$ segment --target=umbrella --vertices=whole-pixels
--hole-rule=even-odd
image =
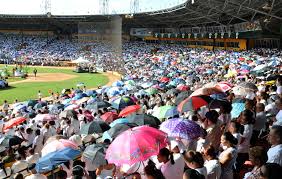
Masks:
[[[37,104],[37,100],[28,100],[27,102],[27,106],[29,106],[33,107]]]
[[[151,127],[145,126],[141,126],[139,127],[135,127],[124,132],[119,135],[110,145],[106,152],[106,158],[109,163],[113,163],[119,166],[123,164],[127,164],[131,165],[138,162],[146,160],[152,156],[158,154],[161,148],[166,147],[167,143],[167,134],[157,129]]]
[[[215,109],[219,108],[223,106],[229,106],[231,110],[231,103],[229,101],[220,99],[214,99],[209,103],[208,108],[211,109]]]
[[[242,113],[241,112],[245,110],[245,103],[243,99],[235,99],[232,104],[231,116],[232,120],[234,118],[240,117],[238,116]]]
[[[96,111],[98,111],[98,109],[103,108],[107,108],[111,106],[111,104],[105,101],[98,101],[94,103],[86,106],[86,109]]]
[[[166,95],[175,95],[179,93],[180,91],[178,89],[174,88],[171,89],[166,92]]]
[[[157,94],[158,92],[159,91],[155,88],[150,88],[144,91],[149,95]]]
[[[108,95],[112,97],[112,96],[116,96],[120,94],[121,94],[121,89],[118,87],[113,87],[111,88],[107,91],[107,93]]]
[[[171,80],[167,77],[162,77],[160,80],[161,83],[166,83],[170,81]]]
[[[80,99],[75,102],[76,104],[81,105],[81,104],[86,102],[91,98],[89,97],[84,97]]]
[[[93,144],[88,146],[87,146],[84,151],[82,155],[86,158],[92,161],[92,165],[95,165],[97,168],[102,165],[106,165],[107,163],[106,158],[105,160],[106,149],[104,145],[100,144]]]
[[[145,89],[150,87],[154,85],[152,82],[147,82],[145,83],[144,83],[140,86]]]
[[[224,82],[220,82],[216,84],[215,87],[222,91],[222,92],[226,92],[232,89],[232,85],[230,83]]]
[[[138,125],[139,126],[145,125],[149,125],[151,127],[158,128],[161,123],[159,119],[153,116],[146,114],[142,114],[138,115],[135,115],[129,118],[128,120],[130,123],[134,123]]]
[[[129,120],[126,118],[121,118],[114,120],[110,125],[110,127],[113,127],[117,124],[125,124],[129,123]]]
[[[65,107],[64,111],[66,111],[71,110],[71,111],[79,108],[79,105],[75,104],[70,104],[72,105],[67,105],[69,106]]]
[[[107,131],[104,132],[102,138],[102,139],[106,140],[104,139],[108,139],[112,140],[118,136],[118,135],[127,130],[133,127],[135,127],[138,125],[134,124],[128,123],[126,124],[117,124]]]
[[[181,113],[185,112],[190,111],[196,110],[203,106],[208,105],[212,100],[212,98],[211,97],[202,95],[203,96],[192,96],[188,98],[183,101],[178,105],[177,110]]]
[[[66,148],[61,150],[52,152],[42,157],[37,161],[35,170],[40,173],[46,172],[52,170],[58,165],[68,161],[77,158],[80,154],[80,152],[81,151],[70,148]]]
[[[247,89],[253,91],[257,91],[258,90],[257,86],[253,83],[249,82],[243,82],[238,85],[239,87]]]
[[[188,98],[192,93],[192,91],[186,91],[179,93],[176,98],[175,102],[177,105],[181,103],[184,99]]]
[[[207,95],[207,96],[218,93],[222,93],[223,92],[222,90],[217,88],[218,87],[203,87],[201,88],[200,88],[194,91],[190,96],[194,96]]]
[[[133,113],[137,112],[141,107],[140,105],[130,105],[132,106],[128,106],[122,110],[119,114],[119,117],[125,117],[132,114]]]
[[[56,116],[49,114],[39,114],[35,117],[35,121],[38,122],[48,121],[52,121],[56,120]]]
[[[107,123],[109,123],[113,121],[118,118],[118,114],[114,112],[107,112],[100,117],[100,118]]]
[[[17,136],[13,135],[7,135],[3,136],[0,140],[0,146],[2,146],[8,148],[12,146],[21,144],[23,141],[23,139]]]
[[[66,111],[62,111],[59,115],[59,118],[70,118],[76,115],[74,111],[72,110],[64,110]]]
[[[133,80],[129,80],[124,83],[127,85],[134,86],[136,84]]]
[[[266,64],[262,64],[257,66],[253,69],[251,70],[253,71],[261,71],[267,68],[269,66]]]
[[[177,89],[181,91],[188,91],[190,88],[187,86],[182,84],[182,85],[177,86]]]
[[[47,103],[42,101],[40,102],[38,102],[33,108],[35,109],[39,109],[44,107],[47,106]]]
[[[57,139],[59,140],[54,140],[50,142],[46,143],[41,151],[42,155],[43,156],[47,155],[49,153],[56,151],[61,150],[68,147],[73,149],[77,150],[78,148],[77,144],[69,140],[63,139]]]
[[[171,106],[167,105],[166,106],[162,106],[157,109],[157,110],[153,112],[153,116],[157,117],[158,119],[162,119],[166,118],[173,117],[179,114],[176,107],[175,106]]]
[[[121,81],[117,81],[113,83],[112,86],[116,87],[120,87],[124,85],[125,84]]]
[[[83,134],[87,134],[85,135],[96,133],[102,133],[110,129],[110,126],[106,123],[103,121],[93,121],[89,123],[82,126],[81,130],[80,128],[80,133]]]
[[[10,121],[5,122],[4,126],[4,130],[6,130],[12,128],[14,126],[16,126],[24,122],[25,120],[26,122],[26,118],[24,117],[17,117],[15,118],[8,120]]]
[[[173,118],[175,119],[170,119],[164,122],[160,125],[160,130],[161,130],[167,133],[169,137],[173,137],[180,138],[184,139],[191,140],[195,139],[201,136],[202,136],[203,132],[202,128],[195,122],[190,120],[186,120],[181,118]]]
[[[134,101],[129,97],[127,96],[122,96],[124,97],[119,97],[115,99],[111,102],[112,107],[116,109],[121,110],[128,106],[133,105],[135,105]]]

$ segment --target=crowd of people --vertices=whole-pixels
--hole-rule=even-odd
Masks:
[[[15,178],[40,179],[48,176],[60,179],[71,178],[135,178],[158,179],[235,179],[239,178],[252,179],[264,178],[269,179],[281,179],[282,153],[282,81],[280,65],[282,58],[281,50],[260,49],[238,52],[220,50],[216,51],[211,51],[200,49],[190,49],[180,45],[150,44],[132,42],[124,44],[121,56],[116,57],[112,51],[96,50],[97,60],[106,67],[111,66],[111,70],[121,71],[123,75],[121,79],[110,86],[100,87],[96,90],[79,89],[66,89],[59,95],[52,94],[48,99],[38,95],[38,99],[10,104],[5,101],[0,112],[1,137],[0,141],[1,153],[1,163],[0,178],[11,177]],[[137,160],[133,157],[134,153],[127,158],[125,157],[119,162],[113,159],[127,154],[135,143],[150,143],[148,138],[129,138],[117,144],[123,149],[116,156],[110,151],[120,137],[130,130],[140,130],[147,125],[159,132],[163,131],[167,138],[166,145],[155,151],[151,148],[143,148],[137,144],[137,151],[141,153],[143,159]],[[73,148],[81,153],[79,157],[57,161],[55,166],[44,167],[43,158],[57,152],[67,146]],[[62,47],[56,54],[70,54],[66,48],[73,49],[71,45],[67,47],[62,41]],[[2,50],[13,53],[12,44],[7,43]],[[41,54],[40,50],[35,51],[31,49],[30,54]],[[48,56],[52,57],[53,50],[50,50]],[[136,109],[129,113],[127,109]],[[101,49],[107,49],[100,44]],[[127,160],[134,161],[135,162],[123,162]],[[131,136],[139,134],[133,132]],[[56,148],[57,143],[60,147]]]

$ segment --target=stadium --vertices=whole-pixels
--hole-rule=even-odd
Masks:
[[[0,3],[0,178],[31,179],[56,178],[60,179],[73,178],[101,179],[108,178],[177,179],[232,179],[281,178],[282,161],[282,0],[276,0],[98,0],[8,0]]]

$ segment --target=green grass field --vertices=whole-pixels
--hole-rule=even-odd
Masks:
[[[31,99],[37,98],[38,89],[40,90],[44,97],[49,96],[48,91],[51,90],[54,92],[61,92],[65,88],[76,88],[76,83],[83,82],[87,88],[93,88],[98,86],[107,84],[109,80],[105,75],[100,74],[78,73],[72,72],[72,69],[59,69],[50,67],[42,68],[37,67],[38,74],[43,73],[62,73],[76,75],[77,77],[68,80],[49,82],[26,82],[8,85],[10,86],[10,88],[4,89],[0,89],[0,104],[2,104],[4,100],[9,100],[7,101],[11,103],[16,99],[23,101]],[[29,74],[33,75],[32,72],[35,67],[28,67]],[[12,78],[9,82],[21,80],[20,78]],[[8,66],[10,72],[13,66]],[[0,65],[0,69],[4,67],[3,65]]]

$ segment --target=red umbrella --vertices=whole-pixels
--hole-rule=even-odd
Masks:
[[[212,100],[212,98],[208,96],[193,96],[188,98],[187,98],[183,101],[177,106],[177,109],[180,113],[190,111],[199,109],[200,107],[208,105]]]
[[[120,112],[119,117],[124,117],[129,115],[133,113],[138,111],[141,107],[140,105],[132,105],[130,106],[129,106],[125,108]]]
[[[180,85],[176,88],[181,91],[187,91],[191,89],[187,86],[185,85],[184,85]]]
[[[238,59],[241,61],[245,61],[245,58],[241,57]]]
[[[18,118],[14,118],[8,121],[4,124],[4,130],[6,130],[12,128],[12,127],[20,124],[25,121],[26,121],[26,118],[22,117],[16,117]]]
[[[160,80],[160,82],[165,83],[169,82],[171,80],[167,77],[162,77]]]
[[[108,123],[109,123],[118,118],[118,114],[114,112],[107,112],[101,116],[101,119]]]
[[[224,92],[228,91],[232,89],[233,85],[227,82],[219,82],[218,85],[217,83],[215,87],[218,89],[222,90]]]

